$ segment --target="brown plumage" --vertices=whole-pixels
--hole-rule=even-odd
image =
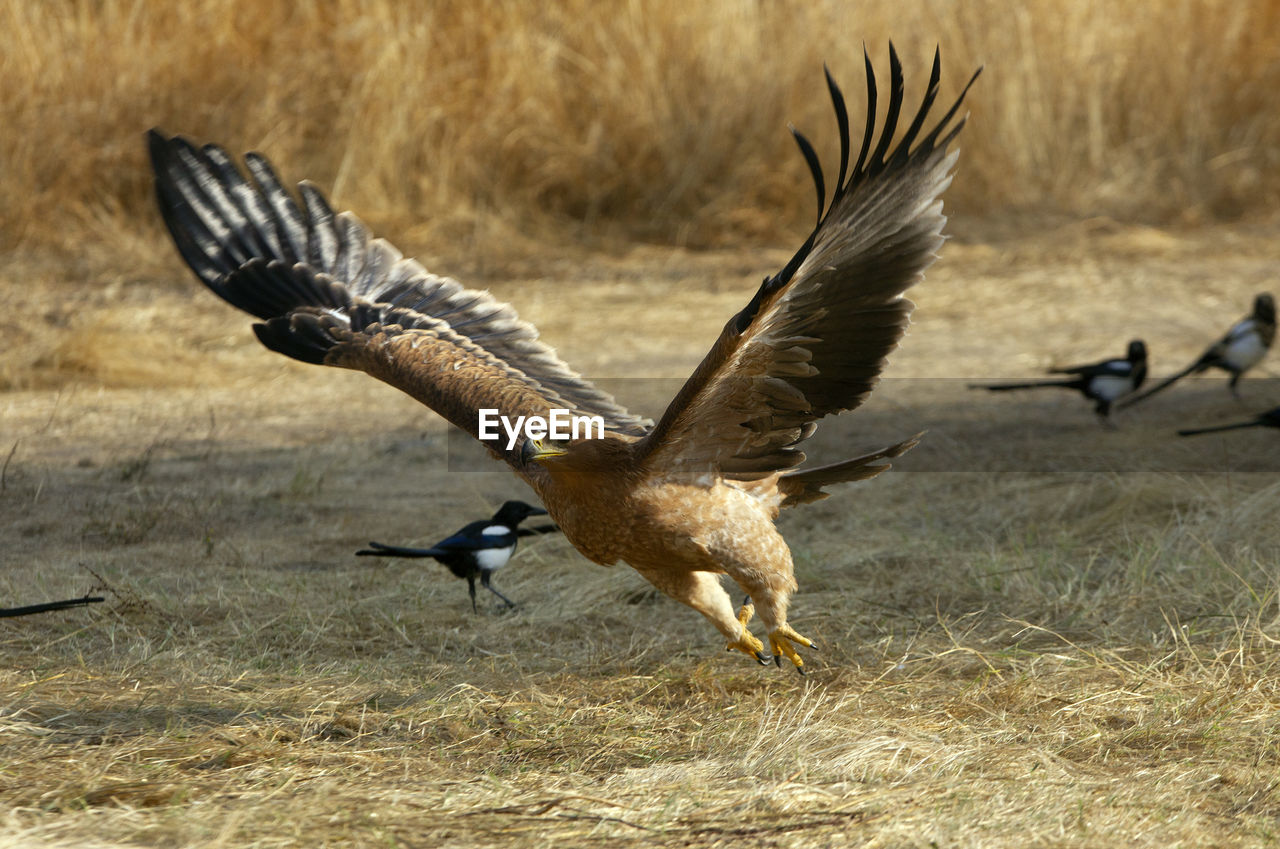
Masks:
[[[946,148],[965,123],[955,118],[964,93],[929,132],[920,134],[938,92],[940,64],[936,54],[927,93],[911,124],[894,146],[903,96],[901,65],[891,45],[891,86],[885,125],[876,137],[877,90],[870,60],[866,59],[869,114],[857,161],[852,163],[848,116],[842,95],[828,74],[827,81],[840,132],[841,166],[829,207],[818,159],[804,136],[795,134],[818,188],[819,224],[783,270],[765,280],[747,306],[734,317],[657,423],[631,414],[568,367],[508,305],[429,272],[368,232],[351,213],[335,214],[312,184],[300,183],[301,207],[260,155],[246,156],[251,183],[222,149],[150,132],[149,141],[161,211],[183,257],[213,292],[264,321],[253,328],[266,347],[304,361],[361,370],[408,393],[476,437],[480,408],[491,408],[510,418],[547,415],[556,408],[604,419],[606,434],[597,439],[484,443],[532,486],[568,539],[587,557],[603,565],[626,561],[666,594],[705,614],[735,648],[764,661],[764,646],[748,631],[751,603],[736,615],[719,576],[726,573],[749,595],[768,632],[772,653],[804,665],[794,645],[813,645],[786,624],[787,604],[796,587],[789,550],[773,524],[781,508],[824,498],[826,484],[870,478],[915,444],[915,437],[872,454],[813,469],[793,469],[805,459],[800,447],[822,417],[861,405],[906,328],[913,305],[901,295],[921,278],[942,242],[941,200],[957,155]]]

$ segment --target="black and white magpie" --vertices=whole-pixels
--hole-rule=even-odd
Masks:
[[[1228,385],[1233,395],[1238,396],[1237,385],[1244,373],[1260,362],[1272,345],[1276,335],[1276,312],[1274,299],[1268,292],[1256,296],[1251,313],[1233,325],[1226,334],[1187,367],[1156,384],[1144,392],[1122,402],[1118,407],[1123,408],[1137,403],[1161,391],[1187,375],[1200,373],[1212,368],[1222,369],[1231,375]]]
[[[85,596],[80,598],[43,603],[13,608],[0,608],[0,618],[24,616],[46,612],[57,611],[104,601],[103,597]]]
[[[1046,387],[1058,387],[1078,390],[1087,398],[1095,402],[1095,412],[1104,419],[1109,416],[1112,404],[1119,398],[1132,392],[1142,385],[1147,373],[1147,351],[1143,340],[1134,340],[1129,343],[1126,358],[1105,360],[1095,363],[1065,368],[1051,369],[1049,373],[1071,375],[1068,379],[996,384],[970,384],[970,388],[980,388],[992,391],[1004,391]]]
[[[1182,436],[1189,436],[1202,434],[1255,427],[1272,427],[1280,429],[1280,406],[1260,414],[1249,420],[1229,424],[1188,429],[1181,429],[1177,432]]]
[[[517,527],[526,517],[546,514],[547,510],[516,500],[509,500],[491,518],[470,523],[429,548],[412,548],[386,545],[375,542],[370,543],[371,548],[357,551],[357,555],[418,558],[434,558],[448,568],[456,577],[467,579],[473,610],[477,612],[475,580],[479,577],[481,584],[492,592],[510,608],[516,605],[491,584],[491,575],[507,563],[516,549],[519,538],[557,531],[555,524],[523,529]]]

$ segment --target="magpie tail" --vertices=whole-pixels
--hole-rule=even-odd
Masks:
[[[969,384],[968,389],[985,389],[991,391],[1005,391],[1047,387],[1060,387],[1077,388],[1081,385],[1078,379],[1070,380],[1045,380],[1017,383],[985,384]]]
[[[1184,369],[1166,378],[1145,391],[1118,402],[1116,408],[1121,409],[1131,406],[1152,396],[1164,390],[1174,383],[1190,374],[1202,371],[1208,367],[1203,356]]]
[[[1200,428],[1182,429],[1177,430],[1180,436],[1191,436],[1209,433],[1219,432],[1263,426],[1261,421],[1254,420],[1252,421],[1241,422]]]
[[[395,546],[390,546],[375,542],[369,542],[370,548],[359,550],[355,553],[359,556],[376,556],[418,558],[434,558],[446,553],[444,549],[434,548],[415,548]]]
[[[86,596],[81,598],[57,601],[12,608],[0,608],[0,618],[16,617],[67,609],[104,601],[103,597]]]

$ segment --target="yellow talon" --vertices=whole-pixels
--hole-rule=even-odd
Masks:
[[[727,650],[738,650],[757,660],[762,665],[767,662],[767,658],[763,654],[763,642],[751,635],[746,626],[754,615],[754,606],[748,597],[744,602],[736,618],[742,627],[741,636],[737,641],[731,641],[726,645]]]
[[[762,664],[766,662],[763,653],[764,643],[753,636],[744,627],[741,637],[736,641],[731,641],[727,643],[726,649],[740,651],[756,660]]]
[[[785,657],[792,662],[801,674],[805,674],[804,663],[801,657],[792,645],[793,642],[807,648],[817,648],[812,641],[796,632],[790,626],[784,625],[770,633],[769,637],[770,643],[775,659]]]

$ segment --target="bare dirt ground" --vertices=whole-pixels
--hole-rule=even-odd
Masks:
[[[1171,232],[1093,221],[960,233],[916,292],[916,322],[871,404],[821,429],[810,456],[829,461],[927,428],[926,440],[891,473],[782,518],[801,581],[793,621],[822,644],[807,679],[723,653],[720,638],[692,611],[656,595],[630,568],[596,568],[555,535],[531,540],[495,581],[520,607],[471,613],[464,584],[433,563],[355,558],[366,541],[426,543],[528,491],[507,471],[451,472],[466,452],[431,412],[366,376],[290,363],[256,345],[246,318],[215,299],[166,257],[142,273],[80,258],[9,255],[0,272],[0,605],[24,604],[96,591],[108,601],[82,610],[0,621],[0,846],[628,845],[909,846],[1267,846],[1280,834],[1277,564],[1280,442],[1270,430],[1179,441],[1175,426],[1240,419],[1280,403],[1275,380],[1247,379],[1237,402],[1219,378],[1190,382],[1100,426],[1079,396],[1051,391],[995,397],[965,389],[968,380],[1037,375],[1047,367],[1121,355],[1130,337],[1146,338],[1157,376],[1182,365],[1244,313],[1256,291],[1277,291],[1276,221]],[[516,306],[570,362],[652,416],[782,252],[696,254],[655,248],[539,265],[519,276],[476,280]]]

